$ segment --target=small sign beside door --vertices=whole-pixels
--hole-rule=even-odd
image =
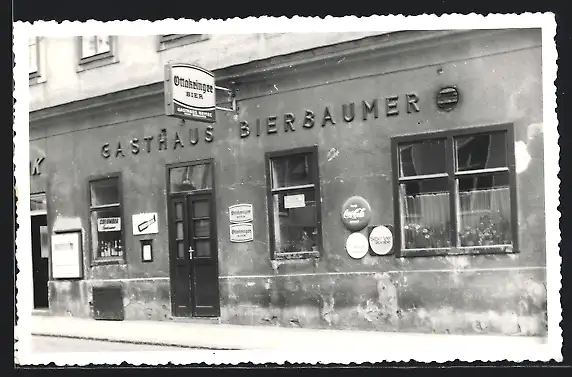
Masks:
[[[132,216],[133,235],[139,235],[154,234],[158,233],[158,213],[140,213]]]
[[[253,225],[250,223],[246,223],[242,224],[230,224],[230,241],[235,243],[240,242],[246,242],[253,241]]]
[[[240,223],[249,222],[253,220],[253,208],[252,204],[237,204],[229,207],[229,218],[231,223]]]

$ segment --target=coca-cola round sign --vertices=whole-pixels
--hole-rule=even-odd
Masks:
[[[343,204],[341,216],[342,221],[347,228],[352,231],[357,231],[361,230],[367,226],[371,217],[371,208],[368,202],[362,197],[358,196],[354,196],[350,198]]]

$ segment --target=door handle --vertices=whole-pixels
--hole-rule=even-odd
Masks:
[[[192,247],[189,247],[189,251],[188,249],[189,254],[189,258],[192,259],[193,259],[193,253],[194,251]]]

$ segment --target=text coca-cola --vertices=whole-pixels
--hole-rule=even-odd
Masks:
[[[365,216],[366,209],[364,208],[357,208],[355,209],[346,209],[343,214],[344,219],[349,219],[356,220],[362,218],[366,217]]]

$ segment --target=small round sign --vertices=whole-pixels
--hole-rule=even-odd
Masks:
[[[361,230],[367,226],[371,217],[371,208],[368,202],[362,197],[354,196],[351,197],[343,204],[342,209],[341,218],[346,228],[352,231],[357,231]]]
[[[362,234],[357,232],[351,234],[348,238],[346,242],[346,249],[351,258],[357,259],[361,259],[367,254],[369,247],[367,238]]]
[[[377,226],[373,228],[369,236],[369,240],[370,246],[373,252],[378,255],[385,255],[389,254],[392,250],[393,246],[393,236],[391,231],[388,227],[384,226]]]

